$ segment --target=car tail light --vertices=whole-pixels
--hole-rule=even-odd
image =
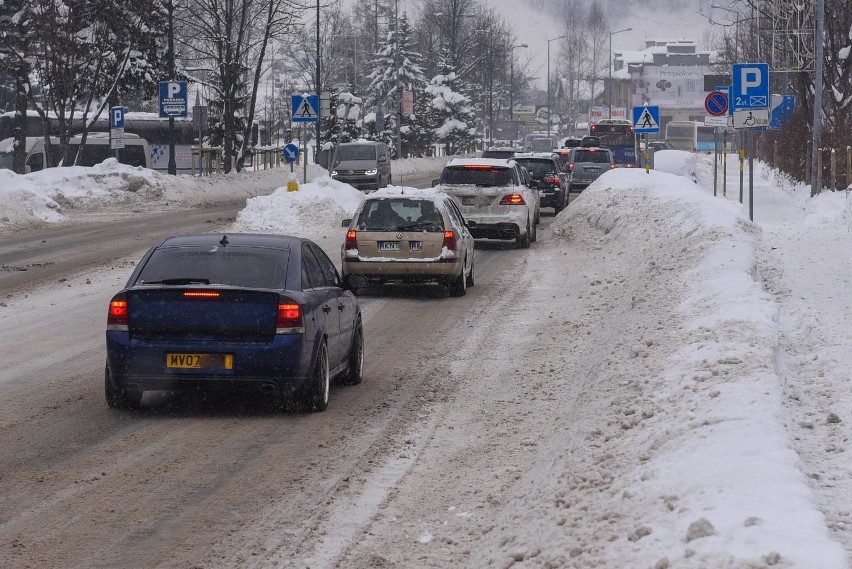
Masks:
[[[559,185],[560,181],[559,177],[551,176],[545,178],[545,182],[550,184]]]
[[[569,172],[573,172],[574,167],[574,163],[570,163],[569,162],[568,167]]]
[[[500,205],[525,205],[525,201],[521,195],[516,193],[508,194],[503,197],[500,202]]]
[[[303,313],[300,305],[287,298],[281,298],[278,303],[276,323],[276,334],[293,334],[304,333]]]
[[[457,250],[457,239],[455,231],[451,230],[444,231],[443,247],[451,251]]]
[[[616,164],[612,164],[612,162],[610,165],[610,169],[614,169],[616,168]]]
[[[126,297],[123,293],[119,293],[112,298],[109,305],[107,324],[107,330],[114,331],[128,331],[129,317],[128,303]]]
[[[353,250],[357,249],[357,232],[354,230],[348,230],[346,236],[344,250]]]

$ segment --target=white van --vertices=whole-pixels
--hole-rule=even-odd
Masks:
[[[140,166],[151,169],[151,155],[148,142],[144,139],[135,134],[125,133],[125,148],[118,150],[118,162],[132,166]],[[92,166],[116,155],[116,151],[110,148],[109,133],[101,132],[89,132],[79,166]],[[44,137],[26,137],[26,173],[42,170],[46,164]],[[0,168],[12,169],[14,157],[13,137],[0,141]],[[69,155],[74,156],[82,140],[81,135],[74,135],[69,142]],[[57,154],[60,150],[57,137],[52,137],[52,151]]]

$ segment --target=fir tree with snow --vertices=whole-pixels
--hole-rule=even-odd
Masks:
[[[425,90],[430,99],[431,114],[434,136],[437,141],[443,143],[447,154],[454,154],[472,149],[477,141],[477,131],[475,125],[475,116],[469,98],[461,93],[462,87],[454,70],[445,60],[442,66],[442,72],[432,78]]]

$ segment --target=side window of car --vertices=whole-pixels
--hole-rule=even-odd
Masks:
[[[447,210],[447,212],[453,223],[459,227],[464,227],[463,218],[456,208],[454,203],[448,199],[444,199],[444,205]]]
[[[303,290],[322,287],[326,286],[326,281],[324,272],[320,264],[306,243],[302,248],[302,263],[303,269],[302,286]]]
[[[309,248],[314,254],[320,266],[323,273],[326,286],[342,287],[342,283],[335,267],[333,263],[324,252],[317,245],[310,245]]]

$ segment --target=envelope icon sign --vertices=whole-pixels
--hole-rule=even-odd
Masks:
[[[750,96],[750,107],[768,107],[767,98],[765,95],[756,96],[752,95],[754,96]]]

